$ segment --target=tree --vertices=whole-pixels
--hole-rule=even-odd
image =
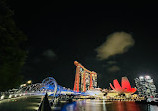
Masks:
[[[0,91],[4,91],[8,89],[13,88],[20,84],[20,83],[22,79],[22,75],[20,75],[20,71],[25,62],[26,56],[25,46],[27,38],[23,33],[23,32],[18,29],[12,17],[13,16],[13,12],[7,7],[6,2],[5,0],[1,0],[0,3]]]

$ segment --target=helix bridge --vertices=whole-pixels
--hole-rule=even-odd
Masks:
[[[61,86],[57,84],[56,80],[52,77],[49,77],[45,78],[41,83],[29,84],[31,85],[21,87],[21,86],[17,89],[13,89],[8,91],[8,92],[1,93],[1,98],[0,98],[1,100],[5,98],[13,98],[26,95],[28,96],[39,95],[45,95],[47,92],[48,96],[53,96],[55,97],[59,95],[78,95],[82,93],[78,92],[77,92],[67,88]]]
[[[17,89],[12,89],[5,92],[0,92],[0,100],[7,98],[13,98],[25,95],[29,96],[36,95],[45,95],[47,93],[48,96],[52,96],[55,97],[59,95],[74,95],[72,96],[81,95],[89,95],[85,92],[92,89],[93,89],[97,87],[97,73],[93,71],[91,71],[87,69],[82,65],[79,62],[75,61],[74,60],[74,64],[76,67],[76,74],[75,76],[74,87],[72,91],[70,88],[66,88],[61,86],[57,84],[56,80],[52,77],[48,77],[44,79],[41,83],[37,83],[23,86],[21,86]]]

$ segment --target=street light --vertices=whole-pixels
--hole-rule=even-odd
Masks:
[[[30,80],[26,82],[29,84],[31,84],[33,82]]]
[[[139,79],[144,79],[144,77],[142,76],[140,76]]]
[[[145,75],[146,79],[150,79],[151,77],[147,75],[146,77]]]
[[[25,84],[21,84],[20,87],[25,87],[27,85]]]
[[[2,99],[0,100],[4,99],[5,96],[3,94],[0,99]]]

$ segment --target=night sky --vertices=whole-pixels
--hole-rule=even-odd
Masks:
[[[9,4],[12,10],[14,10],[14,19],[18,27],[26,34],[28,38],[27,45],[28,56],[25,64],[23,68],[21,73],[24,75],[26,80],[32,79],[34,83],[40,82],[45,78],[49,76],[54,77],[59,84],[63,86],[73,88],[73,85],[75,77],[75,65],[72,63],[76,60],[88,69],[94,71],[98,73],[98,83],[99,87],[104,88],[108,88],[111,81],[117,78],[120,82],[122,76],[127,76],[133,87],[134,87],[134,78],[138,77],[141,75],[150,75],[154,80],[154,81],[158,87],[158,46],[157,44],[158,40],[157,36],[158,28],[157,6],[149,4],[143,4],[135,6],[128,4],[101,4],[103,5],[89,4],[84,5],[82,4],[70,4],[68,5],[54,2],[50,0],[46,1],[41,1],[35,2],[23,0],[12,0]],[[129,35],[134,42],[127,44],[126,50],[121,53],[117,53],[113,55],[103,59],[98,57],[98,49],[101,45],[105,43],[109,37],[115,34],[121,34],[121,33]],[[116,42],[118,40],[113,40]]]

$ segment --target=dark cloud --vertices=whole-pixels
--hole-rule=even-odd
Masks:
[[[128,51],[129,48],[133,46],[135,42],[131,35],[129,33],[123,32],[116,32],[108,36],[106,41],[100,46],[96,49],[97,53],[98,53],[97,56],[100,60],[108,59],[108,58],[117,54],[122,54]]]
[[[57,54],[53,53],[55,52],[50,49],[47,50],[43,52],[43,56],[47,57],[48,59],[52,59],[57,56],[55,55]]]
[[[27,78],[30,77],[33,79],[37,80],[38,81],[45,77],[54,72],[54,67],[56,66],[57,56],[54,52],[53,50],[49,49],[45,50],[39,52],[36,52],[36,55],[33,57],[28,58],[29,60],[30,61],[26,63],[23,69],[23,72],[22,73],[26,75]],[[38,79],[37,77],[38,74]]]
[[[114,65],[107,68],[108,73],[109,72],[115,72],[120,71],[120,67],[116,65]]]
[[[117,61],[107,61],[106,63],[110,65],[115,64],[117,64]]]

